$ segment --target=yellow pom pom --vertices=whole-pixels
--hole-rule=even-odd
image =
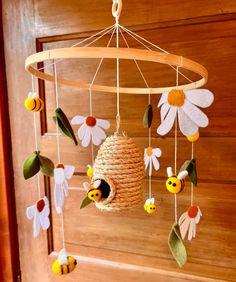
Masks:
[[[68,256],[67,258],[68,260],[68,264],[61,264],[60,266],[59,261],[57,258],[53,263],[52,268],[52,270],[53,272],[58,275],[62,275],[67,274],[74,270],[77,264],[77,262],[72,256]]]
[[[27,98],[24,103],[26,109],[30,111],[35,111],[33,112],[41,111],[44,107],[44,103],[42,99],[38,98]]]
[[[87,175],[90,179],[93,177],[93,168],[89,165],[88,164]]]
[[[198,131],[194,134],[195,135],[189,136],[186,137],[188,141],[192,142],[196,142],[199,138],[199,131]]]

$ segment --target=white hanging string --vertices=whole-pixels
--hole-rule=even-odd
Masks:
[[[116,124],[116,133],[119,133],[120,123],[120,95],[119,91],[120,83],[119,64],[119,58],[117,58],[116,61],[116,78],[117,86],[116,84],[117,96],[117,107]],[[116,17],[116,48],[119,48],[119,28],[118,17]]]
[[[175,175],[177,175],[177,153],[178,149],[177,145],[178,147],[177,141],[178,143],[177,136],[177,127],[178,123],[177,118],[178,118],[176,115],[175,126],[175,137],[174,141],[175,143],[174,147],[175,145],[174,154],[174,167]],[[177,194],[174,194],[174,198],[175,214],[175,221],[176,225],[178,221],[177,217],[178,218],[177,200]],[[176,70],[176,86],[180,85],[179,84],[179,68],[177,65]]]
[[[194,185],[191,181],[191,188],[190,203],[192,207],[194,204]],[[191,155],[191,159],[195,158],[194,157],[194,142],[192,142]]]
[[[59,99],[58,90],[57,73],[57,66],[58,65],[54,64],[54,78],[55,78],[54,82],[54,86],[56,102],[56,106],[58,109],[59,105]],[[58,163],[61,163],[60,146],[60,139],[59,130],[58,121],[56,118],[56,133],[57,143],[57,147]],[[61,214],[61,226],[62,244],[63,248],[65,248],[65,235],[64,222],[64,218],[63,209],[62,207]]]
[[[100,36],[94,39],[94,40],[87,44],[82,47],[87,47],[91,45],[100,39],[104,36],[109,33],[114,29],[115,29],[115,24],[111,26],[110,26],[103,30],[81,41],[69,47],[70,48],[76,47],[80,45],[98,35],[101,34]],[[60,59],[58,60],[52,62],[54,63],[50,63],[38,69],[39,71],[44,69],[50,66],[54,66],[53,65],[65,60],[67,59]]]
[[[89,88],[89,104],[90,116],[93,116],[92,98],[92,87],[94,83],[101,66],[102,62],[103,62],[104,58],[101,58],[97,68],[96,70],[93,78]],[[94,147],[92,141],[91,144],[91,149],[92,161],[92,165],[94,162]],[[110,47],[109,46],[112,40],[114,33],[116,29],[114,28],[110,38],[108,42],[106,47]]]
[[[143,46],[147,49],[151,51],[152,51],[152,49],[148,47],[148,46],[138,39],[137,38],[137,37],[145,41],[149,42],[149,44],[150,44],[154,47],[168,54],[169,54],[168,52],[156,45],[148,41],[144,38],[135,33],[120,25],[118,26],[122,29],[133,38]],[[194,82],[190,79],[180,71],[179,70],[179,74],[187,80],[187,81],[192,82]],[[173,66],[169,64],[166,64],[169,66],[176,71],[176,68]]]
[[[33,113],[34,126],[34,130],[35,144],[35,150],[38,151],[39,151],[38,140],[37,129],[36,112]],[[36,178],[36,183],[38,194],[38,198],[41,198],[41,194],[40,179],[39,173],[37,173]],[[32,74],[31,79],[32,77],[32,94],[36,93],[35,92],[35,78]]]
[[[134,61],[139,72],[146,86],[149,90],[148,99],[148,104],[151,104],[150,89],[150,88],[144,75],[136,59],[134,59]],[[152,178],[149,174],[148,182],[149,192],[149,198],[153,197],[152,196],[152,186],[151,184]],[[148,128],[148,144],[150,148],[151,146],[151,128]],[[121,29],[119,29],[120,32],[125,43],[128,48],[130,48],[130,47]]]

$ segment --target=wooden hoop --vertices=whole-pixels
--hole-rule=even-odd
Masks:
[[[112,10],[112,14],[114,16],[112,17],[119,18],[121,13],[122,7],[122,0],[113,0]]]
[[[160,94],[166,91],[169,91],[174,88],[176,89],[189,90],[198,88],[206,84],[208,77],[208,73],[205,67],[196,62],[181,56],[154,51],[140,49],[128,48],[100,47],[74,47],[72,48],[62,48],[39,52],[31,55],[25,59],[25,67],[26,71],[43,80],[51,81],[55,81],[55,77],[37,69],[32,66],[33,64],[50,60],[78,58],[101,58],[125,59],[147,61],[160,63],[174,66],[178,66],[198,74],[202,77],[200,80],[186,84],[177,86],[174,85],[169,87],[149,88],[134,88],[120,87],[118,92],[129,94]],[[74,81],[61,78],[57,78],[57,82],[60,84],[77,87],[85,89],[90,89],[94,91],[114,93],[117,91],[116,87],[110,86],[98,85],[81,82]]]

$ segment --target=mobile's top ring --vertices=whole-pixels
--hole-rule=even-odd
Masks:
[[[196,62],[186,58],[168,53],[148,50],[128,48],[100,47],[75,47],[73,48],[62,48],[39,52],[29,56],[25,62],[25,69],[30,73],[43,80],[51,81],[55,81],[55,77],[51,75],[39,70],[31,65],[50,60],[61,60],[75,58],[95,58],[122,59],[146,61],[159,63],[179,67],[193,72],[201,76],[199,80],[190,83],[177,86],[175,85],[167,87],[149,88],[141,88],[119,87],[119,93],[136,94],[160,94],[165,91],[169,91],[173,89],[177,89],[188,90],[198,88],[206,84],[208,77],[208,72],[203,66]],[[58,77],[57,82],[61,84],[77,87],[85,89],[90,89],[94,91],[113,93],[117,93],[117,88],[114,86],[97,85],[88,83],[70,80]]]
[[[112,10],[112,14],[115,18],[119,18],[121,13],[122,7],[122,0],[113,0]]]

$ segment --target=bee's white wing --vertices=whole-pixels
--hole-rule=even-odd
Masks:
[[[195,89],[193,90],[188,90],[184,91],[186,97],[189,101],[197,106],[204,108],[209,107],[212,103],[214,99],[214,97],[213,93],[206,89]]]
[[[60,214],[63,206],[64,204],[64,196],[63,185],[59,184],[55,184],[54,189],[54,197],[55,207],[58,214]]]
[[[63,168],[55,168],[54,171],[54,180],[56,184],[62,184],[64,182],[65,178],[65,172]]]
[[[150,198],[145,201],[145,205],[149,205],[151,203],[151,199]]]
[[[90,189],[90,184],[87,182],[83,182],[83,188],[87,191],[91,190]]]
[[[150,201],[150,203],[154,204],[155,203],[155,199],[153,198],[151,198]]]
[[[29,220],[30,220],[34,217],[36,209],[35,205],[31,206],[26,209],[26,215]]]
[[[33,224],[33,235],[35,239],[39,234],[40,230],[40,225],[39,214],[37,213],[35,213]]]
[[[102,180],[98,179],[94,181],[94,185],[93,185],[95,189],[99,187],[101,185],[101,181]]]
[[[70,165],[65,165],[64,172],[65,170],[65,175],[66,179],[70,179],[73,175],[75,170],[75,167]]]
[[[65,249],[63,249],[65,248],[61,249],[58,255],[58,259],[59,265],[68,264],[68,255]]]

